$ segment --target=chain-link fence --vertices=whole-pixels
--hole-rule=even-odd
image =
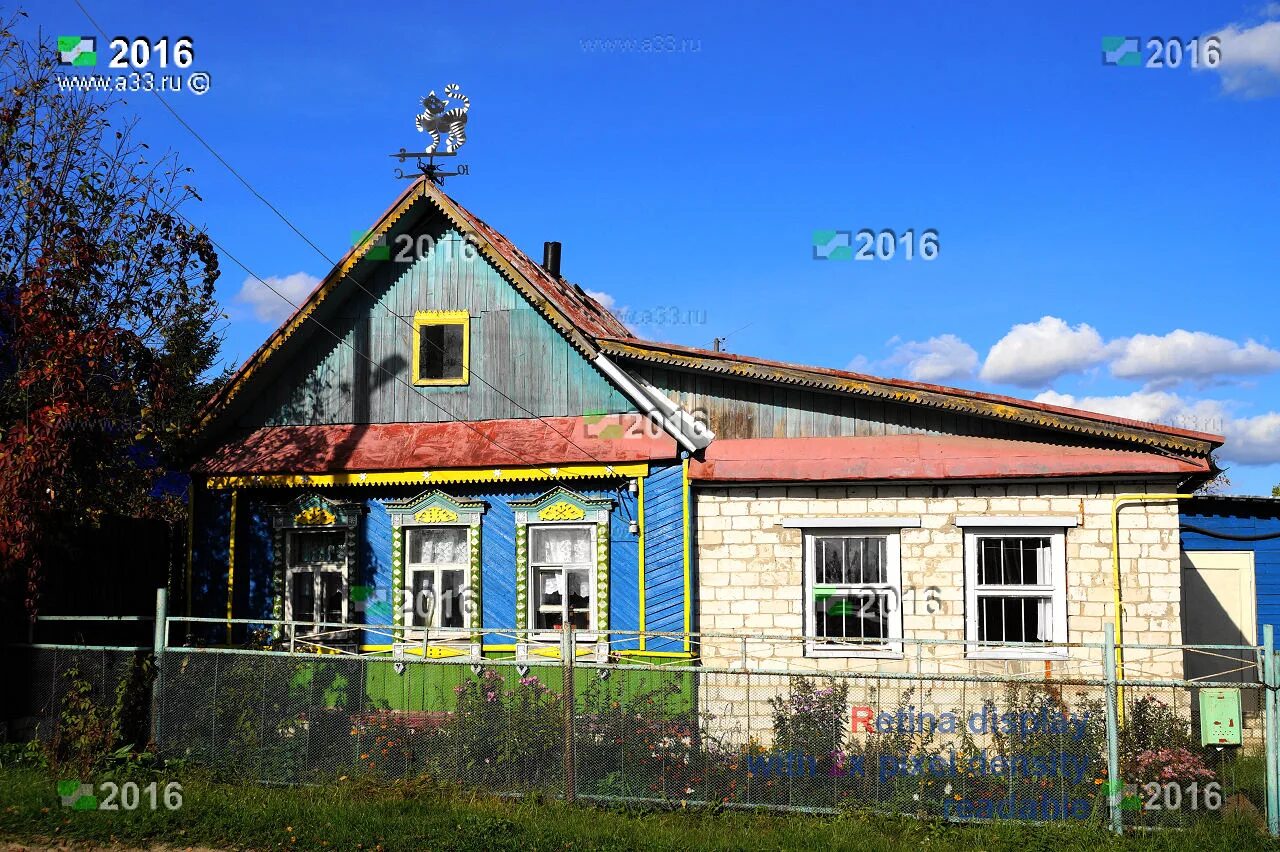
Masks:
[[[388,778],[424,777],[499,794],[539,793],[572,799],[810,810],[868,809],[964,820],[1007,819],[1160,827],[1221,818],[1224,811],[1268,811],[1262,685],[1242,685],[1244,736],[1240,748],[1203,747],[1199,737],[1198,683],[1136,680],[1121,687],[1105,679],[909,671],[767,671],[678,660],[660,666],[587,655],[534,655],[526,659],[292,653],[223,648],[167,648],[159,657],[149,729],[160,754],[235,780],[274,783],[324,782],[362,774]],[[148,683],[139,651],[40,648],[16,650],[12,659],[32,687],[10,713],[14,733],[55,739],[87,703],[113,708],[121,695]]]

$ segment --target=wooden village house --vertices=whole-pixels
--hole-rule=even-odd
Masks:
[[[1039,666],[1072,656],[1066,643],[1097,642],[1121,595],[1127,641],[1179,644],[1183,633],[1178,504],[1162,495],[1186,492],[1213,475],[1217,436],[993,395],[637,339],[623,323],[559,272],[558,245],[550,244],[541,265],[432,184],[417,182],[376,221],[368,241],[352,249],[206,406],[200,427],[204,450],[194,469],[192,555],[184,606],[191,615],[291,621],[293,638],[321,635],[335,647],[377,652],[399,643],[434,655],[557,654],[561,625],[572,624],[582,652],[624,657],[697,658],[707,665],[736,665],[740,643],[716,634],[786,637],[755,642],[752,654],[819,668],[896,667],[915,639],[951,641],[927,650],[972,663]],[[1112,511],[1117,495],[1127,495],[1119,512],[1120,586],[1113,586]]]

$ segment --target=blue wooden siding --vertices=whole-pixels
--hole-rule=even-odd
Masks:
[[[609,626],[611,630],[639,631],[639,546],[638,535],[630,532],[630,522],[639,520],[639,506],[637,497],[625,489],[612,495],[618,502],[610,516]],[[615,642],[612,648],[616,650],[626,650],[638,647],[638,638],[632,638],[628,641]]]
[[[1280,538],[1257,541],[1238,541],[1216,538],[1184,529],[1181,533],[1182,550],[1187,551],[1254,551],[1258,622],[1257,633],[1260,642],[1264,624],[1280,625]],[[1180,522],[1216,532],[1237,535],[1251,536],[1280,533],[1280,518],[1264,512],[1250,514],[1247,510],[1237,513],[1232,511],[1214,512],[1183,512]]]
[[[273,559],[270,508],[263,500],[240,496],[237,506],[237,563],[242,564],[271,566]],[[275,592],[273,572],[269,569],[265,571],[252,570],[247,572],[241,582],[237,582],[237,613],[238,617],[271,619]]]
[[[511,631],[516,627],[515,550],[515,517],[509,501],[537,495],[533,493],[517,496],[509,493],[497,495],[470,495],[470,499],[484,500],[490,505],[483,517],[481,529],[481,599],[483,627]],[[514,634],[510,636],[486,635],[484,641],[485,645],[508,645],[517,642]]]
[[[645,483],[645,630],[657,632],[682,632],[684,628],[684,530],[682,500],[682,467],[676,466],[653,470]],[[656,651],[683,651],[681,640],[649,638],[645,650]]]
[[[482,500],[489,504],[481,525],[482,568],[481,587],[482,627],[512,630],[516,625],[515,576],[515,518],[510,502],[539,496],[554,486],[548,482],[499,490],[489,486],[456,486],[445,490],[460,499]],[[371,490],[366,488],[332,489],[323,492],[331,498],[362,501],[366,509],[360,523],[357,561],[350,583],[370,587],[363,607],[349,607],[353,623],[388,624],[392,622],[391,524],[384,501],[416,496],[422,490],[413,486]],[[270,618],[274,590],[270,518],[271,508],[296,498],[301,490],[242,490],[237,499],[236,578],[236,618]],[[621,480],[612,488],[602,487],[599,481],[563,484],[586,497],[614,499],[615,506],[611,514],[610,575],[610,627],[622,630],[638,630],[638,535],[630,533],[629,522],[638,518],[638,501]],[[230,492],[212,490],[197,497],[194,599],[203,607],[195,614],[214,616],[225,615]],[[363,644],[386,645],[391,640],[385,633],[364,631]],[[486,635],[485,645],[513,645],[514,635]]]
[[[239,421],[243,427],[345,423],[434,422],[519,418],[536,416],[576,416],[588,412],[622,413],[635,407],[587,361],[481,256],[467,261],[459,249],[443,250],[446,240],[460,246],[462,238],[435,215],[419,224],[412,233],[429,233],[438,239],[432,251],[411,264],[382,261],[360,266],[364,291],[348,282],[341,285],[345,300],[316,314],[343,342],[318,329],[306,328],[306,343],[292,346],[278,376],[263,387]],[[457,387],[412,387],[412,321],[416,311],[468,310],[471,316],[469,385]],[[357,357],[352,350],[367,353],[370,359]],[[394,235],[388,237],[395,257]]]
[[[389,514],[381,500],[364,498],[366,510],[361,524],[358,562],[352,583],[367,587],[366,597],[362,603],[363,613],[358,611],[354,601],[349,605],[354,620],[365,624],[388,625],[393,623],[392,600],[392,569],[391,558],[392,528]],[[387,632],[365,632],[362,640],[364,644],[383,645],[392,643]]]

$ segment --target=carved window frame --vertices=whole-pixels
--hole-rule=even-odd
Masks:
[[[358,567],[357,553],[359,520],[365,510],[363,504],[357,501],[332,500],[319,493],[306,493],[285,504],[273,507],[270,512],[272,533],[273,575],[273,591],[272,620],[284,621],[288,610],[287,603],[288,550],[293,534],[317,531],[335,531],[344,533],[344,562],[342,567],[343,601],[344,619],[350,618],[351,581]],[[343,642],[354,641],[355,631],[344,631],[336,636],[326,637],[325,641]],[[275,638],[282,636],[278,626],[272,631]]]
[[[518,635],[549,639],[551,633],[532,633],[531,569],[529,555],[529,527],[534,526],[575,526],[594,525],[595,561],[591,579],[594,623],[591,631],[578,631],[577,638],[581,641],[595,641],[608,633],[609,625],[610,522],[614,503],[610,498],[589,498],[559,485],[535,499],[510,502],[515,514],[516,534],[516,622]]]
[[[464,603],[464,628],[478,630],[483,626],[482,591],[481,535],[483,515],[488,507],[486,503],[455,498],[439,490],[431,490],[405,500],[389,501],[385,503],[392,525],[392,603],[393,623],[398,627],[407,627],[406,636],[412,640],[422,639],[423,628],[414,627],[409,617],[409,590],[405,561],[406,532],[416,527],[465,527],[468,531],[467,599]],[[453,638],[466,639],[455,634]],[[427,629],[429,635],[436,631]]]

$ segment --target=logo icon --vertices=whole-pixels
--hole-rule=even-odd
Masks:
[[[622,425],[615,423],[606,425],[593,435],[589,427],[598,425],[608,413],[603,410],[583,411],[584,428],[587,437],[596,437],[602,440],[617,440],[625,437]]]
[[[1114,36],[1107,36],[1102,38],[1102,61],[1104,65],[1112,65],[1122,67],[1139,67],[1141,63],[1141,54],[1139,46],[1140,39],[1136,37]]]
[[[852,259],[852,232],[835,230],[818,230],[813,232],[813,260],[825,260],[844,261]]]
[[[88,67],[95,66],[97,60],[95,40],[91,37],[83,36],[58,36],[57,43],[60,64],[77,67]]]
[[[390,606],[390,597],[389,588],[377,589],[371,585],[351,585],[351,598],[354,611],[358,613],[367,613],[378,610],[384,604]]]
[[[366,259],[373,260],[390,260],[390,248],[386,242],[386,236],[382,235],[371,241],[371,231],[366,230],[352,232],[352,246],[362,248],[369,243]]]
[[[1119,799],[1118,804],[1121,810],[1139,810],[1142,806],[1142,801],[1136,784],[1125,784],[1118,780],[1113,782],[1109,781],[1103,785],[1103,789],[1110,801],[1114,802]]]
[[[99,807],[97,799],[93,794],[93,785],[83,783],[77,779],[57,781],[57,791],[63,806],[72,808],[76,810],[95,810]]]

